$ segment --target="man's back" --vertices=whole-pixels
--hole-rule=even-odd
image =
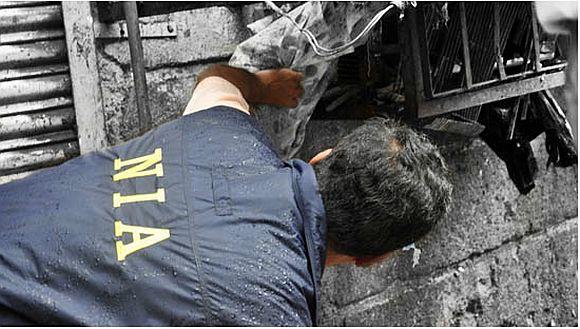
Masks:
[[[88,155],[22,180],[0,186],[0,230],[2,237],[0,244],[0,321],[5,324],[27,323],[109,325],[253,325],[310,325],[315,312],[316,292],[321,270],[320,258],[312,256],[307,245],[312,243],[310,233],[305,234],[304,219],[295,196],[299,174],[293,165],[280,161],[252,117],[230,108],[221,107],[198,112],[162,126],[141,137],[123,145]]]

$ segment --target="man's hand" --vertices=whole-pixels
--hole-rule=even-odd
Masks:
[[[303,78],[303,74],[289,69],[273,69],[260,71],[254,74],[242,69],[219,64],[210,66],[201,72],[198,76],[198,84],[205,79],[211,77],[218,77],[226,80],[238,88],[246,102],[253,104],[267,104],[288,107],[293,107],[297,106],[303,93],[301,82]]]
[[[304,91],[302,86],[303,74],[292,70],[284,68],[285,69],[275,69],[259,71],[255,75],[260,81],[261,90],[258,93],[259,99],[255,100],[257,103],[268,104],[292,108],[297,106]]]

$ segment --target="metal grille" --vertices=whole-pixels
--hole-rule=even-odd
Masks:
[[[431,2],[421,3],[415,8],[409,9],[405,18],[401,42],[405,50],[404,67],[405,92],[408,100],[407,106],[415,117],[422,118],[452,112],[475,121],[483,104],[563,85],[565,60],[558,58],[556,49],[552,47],[551,51],[546,51],[553,42],[549,36],[543,35],[534,15],[532,2]]]
[[[61,7],[60,2],[37,2],[9,1],[0,3],[0,176],[24,172],[59,164],[79,154],[79,146],[77,137],[74,111]]]

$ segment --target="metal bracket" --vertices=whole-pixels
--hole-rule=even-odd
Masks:
[[[139,22],[139,27],[141,35],[141,38],[177,38],[177,31],[176,24],[171,21],[166,21],[164,22]],[[112,24],[96,23],[95,21],[95,34],[97,39],[128,39],[127,25],[125,21],[120,21]]]

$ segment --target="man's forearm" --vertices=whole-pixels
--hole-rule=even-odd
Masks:
[[[287,68],[263,70],[253,74],[243,69],[232,67],[225,65],[213,65],[203,71],[198,76],[198,84],[208,77],[218,77],[227,81],[236,87],[242,95],[246,102],[252,104],[266,104],[284,107],[296,107],[303,93],[301,82],[303,78],[303,74]]]
[[[264,83],[254,74],[242,69],[224,65],[213,65],[201,72],[198,76],[198,84],[204,79],[210,77],[219,77],[228,81],[237,87],[242,94],[245,100],[249,103],[264,103],[264,90],[266,89]]]

